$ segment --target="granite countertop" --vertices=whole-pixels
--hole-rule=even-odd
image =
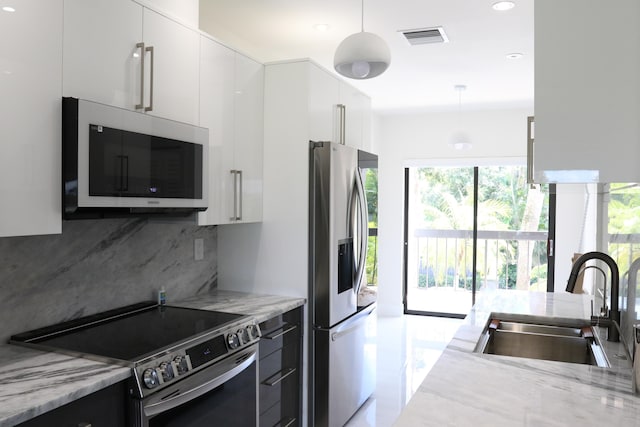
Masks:
[[[399,417],[394,426],[489,426],[496,427],[533,426],[558,427],[618,425],[625,426],[640,426],[640,398],[632,393],[630,368],[601,368],[585,365],[473,353],[475,347],[492,313],[541,316],[562,319],[590,319],[591,309],[589,296],[559,293],[531,293],[523,291],[498,291],[480,294],[478,301],[452,340]]]
[[[108,364],[51,352],[44,352],[11,344],[0,344],[0,427],[9,427],[28,420],[55,408],[59,407],[130,377],[132,369],[116,365]],[[168,302],[171,305],[251,315],[259,322],[263,321],[305,304],[305,299],[214,290],[210,293],[175,302]]]

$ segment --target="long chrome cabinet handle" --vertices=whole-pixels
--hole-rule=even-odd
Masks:
[[[233,176],[233,213],[231,217],[230,218],[231,222],[237,220],[237,196],[238,198],[237,189],[237,171],[235,170],[231,170],[230,172]]]
[[[346,144],[345,143],[345,131],[344,133],[345,125],[344,126],[345,118],[345,114],[346,106],[343,104],[337,104],[338,118],[339,121],[338,126],[338,143],[342,145]]]
[[[534,141],[533,132],[534,116],[528,116],[527,119],[527,184],[534,184],[534,162],[533,158],[534,154],[533,147]]]
[[[242,220],[243,212],[243,171],[238,169],[237,174],[239,178],[238,205],[238,211],[239,215],[236,218],[236,220],[240,221]]]
[[[154,82],[154,66],[155,62],[154,57],[154,46],[149,46],[144,49],[149,52],[151,57],[150,80],[149,102],[149,106],[145,107],[144,111],[153,111],[153,104]]]
[[[295,372],[297,370],[294,368],[286,368],[282,370],[283,371],[277,373],[271,377],[264,381],[264,384],[268,386],[272,387],[278,384],[284,380],[286,378]]]
[[[297,325],[289,325],[285,324],[280,328],[273,332],[269,334],[265,335],[262,336],[262,339],[273,340],[282,336],[288,333],[297,329]]]
[[[140,50],[141,66],[140,77],[140,104],[135,105],[135,109],[144,109],[144,81],[145,59],[145,44],[142,42],[136,44],[136,48]]]
[[[343,146],[344,145],[346,145],[346,105],[342,105],[342,132],[341,130],[342,135],[341,137]]]

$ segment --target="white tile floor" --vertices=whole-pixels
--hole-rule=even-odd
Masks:
[[[377,383],[375,392],[345,426],[347,427],[387,427],[392,425],[423,380],[461,324],[463,320],[410,315],[399,317],[380,317],[377,321]]]

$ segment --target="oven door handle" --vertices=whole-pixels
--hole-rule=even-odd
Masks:
[[[144,413],[149,418],[184,404],[201,396],[230,380],[241,373],[256,361],[256,356],[257,352],[255,348],[250,352],[245,354],[250,355],[238,363],[235,356],[230,359],[234,361],[225,365],[237,364],[232,369],[225,369],[222,374],[204,382],[192,386],[188,384],[191,378],[184,379],[182,386],[162,394],[166,397],[162,397],[157,401],[150,402],[144,405]],[[194,376],[202,375],[202,371]],[[183,391],[184,385],[186,387]]]

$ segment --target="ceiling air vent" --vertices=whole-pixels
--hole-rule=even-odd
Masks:
[[[432,27],[434,28],[429,28],[409,30],[400,31],[411,45],[417,45],[435,43],[445,43],[449,41],[442,27]]]

